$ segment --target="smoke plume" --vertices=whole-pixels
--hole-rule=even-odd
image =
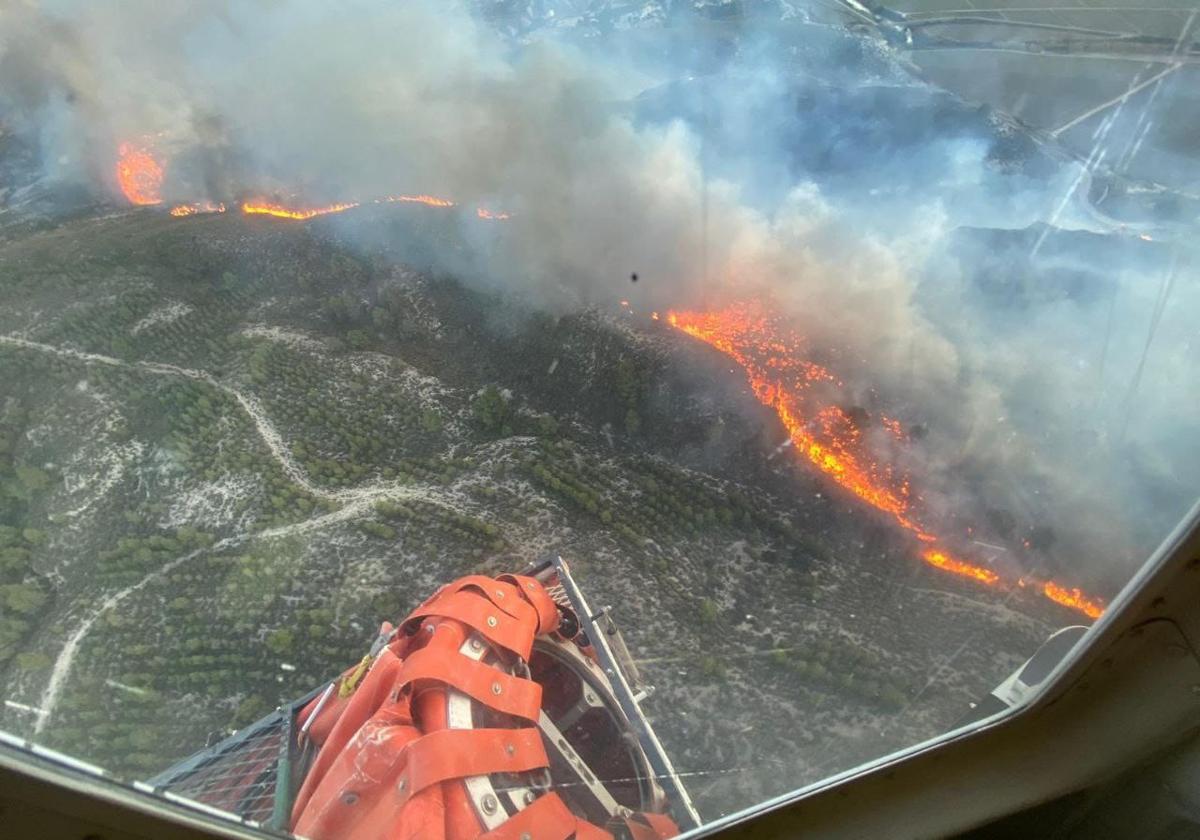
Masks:
[[[480,238],[472,262],[452,266],[561,310],[628,298],[630,272],[640,275],[635,304],[646,309],[701,308],[758,298],[781,308],[815,347],[836,348],[850,392],[862,406],[887,400],[929,433],[919,444],[927,504],[951,518],[966,507],[1054,532],[1042,548],[1054,562],[1110,586],[1120,581],[1192,500],[1200,459],[1193,415],[1199,381],[1194,330],[1186,317],[1198,304],[1190,258],[1126,237],[1111,247],[1107,227],[1072,202],[1055,212],[1080,176],[1080,163],[1032,149],[1007,159],[997,152],[1028,141],[1000,122],[969,123],[970,108],[909,76],[881,50],[844,48],[850,37],[818,28],[790,30],[828,72],[821,78],[794,72],[795,46],[748,26],[717,72],[689,81],[691,54],[641,55],[619,40],[503,35],[461,3],[439,0],[168,2],[160,0],[12,3],[0,10],[0,119],[37,139],[45,178],[86,183],[115,196],[113,164],[119,143],[142,137],[170,159],[162,194],[170,201],[234,202],[242,195],[298,195],[314,202],[352,201],[399,192],[452,196],[460,205],[501,207],[513,217],[500,236]],[[1026,228],[1051,220],[1077,230],[1036,245]]]

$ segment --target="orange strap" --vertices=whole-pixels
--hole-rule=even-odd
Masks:
[[[609,832],[581,819],[577,819],[576,826],[575,840],[614,840],[613,835]]]
[[[399,690],[416,680],[427,679],[439,681],[462,691],[478,702],[497,711],[529,720],[537,720],[541,707],[542,687],[534,681],[516,677],[457,653],[449,654],[437,649],[427,647],[413,652],[402,663],[395,685]]]
[[[532,648],[534,629],[531,624],[518,621],[480,595],[468,589],[439,596],[417,610],[403,623],[407,626],[424,618],[434,616],[457,620],[477,631],[494,644],[514,653],[528,661]]]
[[[508,819],[495,829],[480,836],[477,840],[521,840],[525,838],[532,840],[569,840],[572,836],[579,840],[613,840],[612,835],[601,829],[576,817],[567,807],[556,793],[547,793]]]
[[[557,629],[559,622],[559,612],[556,604],[539,580],[527,576],[512,574],[499,575],[499,580],[511,582],[520,592],[522,597],[530,603],[536,610],[539,621],[537,633],[541,635],[550,633]]]
[[[548,766],[549,762],[537,728],[518,729],[445,729],[433,731],[409,743],[405,748],[406,766],[400,774],[397,788],[401,803],[416,793],[434,784],[452,779],[502,772],[520,773]]]
[[[501,578],[492,578],[481,575],[470,575],[453,582],[444,594],[466,590],[477,591],[498,607],[514,618],[523,621],[535,622],[538,616],[531,603],[526,600],[518,586]]]

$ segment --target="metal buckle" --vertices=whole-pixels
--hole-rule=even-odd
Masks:
[[[544,767],[536,771],[530,771],[530,787],[534,790],[540,793],[545,793],[551,789],[553,782],[549,767]]]

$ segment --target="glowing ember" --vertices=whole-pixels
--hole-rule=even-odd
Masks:
[[[719,312],[669,312],[666,319],[674,327],[728,355],[744,369],[756,399],[773,410],[789,433],[789,442],[810,463],[856,497],[889,516],[916,539],[929,545],[920,555],[923,561],[938,569],[993,587],[1002,584],[999,573],[958,558],[936,544],[942,541],[921,524],[910,503],[912,495],[909,479],[875,458],[864,438],[860,421],[838,405],[842,382],[825,367],[804,358],[805,340],[779,323],[778,318],[750,306],[735,306]],[[1099,601],[1050,581],[1037,583],[1044,595],[1055,602],[1077,610],[1094,619],[1104,610]],[[895,439],[905,439],[900,421],[882,415],[880,422]],[[1026,586],[1024,577],[1016,584]]]
[[[217,213],[224,213],[227,207],[222,203],[203,202],[205,203],[198,203],[173,206],[169,212],[171,216],[182,217],[200,214]]]
[[[1077,588],[1068,589],[1051,581],[1046,581],[1043,585],[1042,590],[1044,595],[1051,600],[1068,607],[1078,610],[1094,620],[1103,613],[1104,606],[1096,600],[1085,595]]]
[[[161,190],[164,177],[163,167],[149,149],[143,146],[128,142],[120,144],[118,151],[118,160],[116,166],[116,176],[120,189],[130,203],[137,205],[156,205],[162,203]]]
[[[478,207],[476,213],[478,218],[486,220],[508,220],[511,218],[510,214],[503,212],[496,212],[490,211],[482,207]]]
[[[296,220],[306,220],[319,216],[338,213],[360,206],[358,202],[340,203],[314,208],[292,208],[276,203],[263,200],[255,200],[242,203],[241,208],[243,213],[253,215],[266,215],[274,217]]]

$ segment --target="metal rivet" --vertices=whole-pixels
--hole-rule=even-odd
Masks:
[[[435,629],[433,625],[427,625],[426,628],[426,632],[431,634],[434,633],[434,629]]]
[[[502,692],[502,688],[500,682],[494,682],[491,687],[493,695],[500,695]]]
[[[403,793],[406,787],[406,780],[402,778],[397,782],[397,791]]]
[[[486,794],[481,801],[481,806],[484,812],[488,814],[494,814],[498,807],[498,802],[495,796],[491,794]]]
[[[493,628],[497,626],[498,622],[497,618],[494,616],[488,616],[486,622],[488,626]]]
[[[495,595],[496,593],[496,597],[500,599],[504,598],[504,592],[500,590],[496,590]]]
[[[348,805],[352,805],[356,803],[358,799],[358,795],[353,792],[347,792],[343,794],[342,801]]]
[[[515,746],[512,744],[505,744],[505,752],[510,756],[515,755]]]
[[[519,840],[532,840],[532,835],[528,832],[523,832],[520,836]]]
[[[477,651],[481,650],[483,646],[481,641],[477,638],[472,638],[470,641],[470,645],[471,649]]]
[[[532,804],[536,800],[536,795],[531,791],[526,791],[523,797],[523,800],[526,805]]]

